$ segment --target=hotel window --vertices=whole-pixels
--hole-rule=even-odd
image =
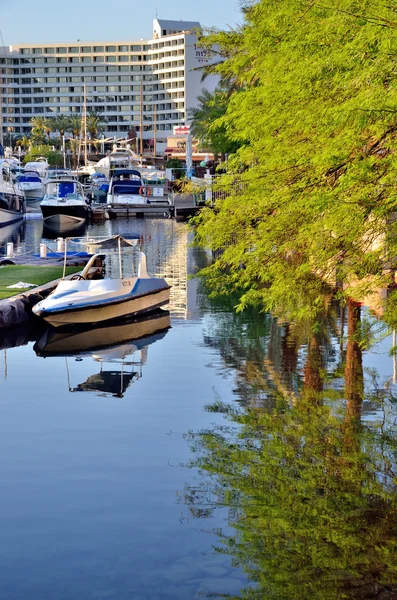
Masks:
[[[96,53],[103,53],[104,51],[104,47],[102,46],[94,46],[93,50],[95,54]]]
[[[122,46],[118,46],[118,51],[121,52],[128,52],[129,50],[129,46],[125,45],[120,45]]]
[[[68,78],[66,77],[59,77],[58,79],[58,83],[66,83]]]
[[[116,93],[118,90],[118,86],[108,86],[107,88],[107,92],[114,93]],[[113,99],[112,101],[114,101]]]
[[[65,57],[58,57],[57,59],[57,63],[63,63],[61,64],[67,63],[67,58]]]
[[[79,63],[79,58],[77,57],[69,57],[68,61],[70,62],[68,63]]]
[[[68,72],[68,68],[66,67],[59,67],[58,69],[57,67],[57,72],[60,73],[66,73]]]
[[[69,47],[69,53],[72,54],[78,54],[79,52],[79,48],[77,47]]]
[[[101,56],[96,56],[93,58],[93,62],[103,63],[104,62],[104,58]]]
[[[56,61],[55,57],[51,57],[53,56],[46,58],[45,58],[44,62],[48,64],[49,63],[55,63]]]
[[[65,54],[67,53],[67,49],[65,48],[58,47],[56,50],[57,53],[60,54]]]
[[[129,57],[125,55],[122,55],[118,57],[118,61],[121,62],[129,62]]]
[[[113,66],[107,66],[106,69],[107,72],[117,72],[117,67]]]
[[[82,47],[81,50],[82,53],[91,53],[91,47]]]
[[[116,52],[116,46],[106,46],[106,52]]]
[[[142,50],[142,49],[141,45],[134,45],[130,46],[130,51],[135,52],[141,52]]]
[[[91,57],[89,56],[82,56],[80,62],[85,63],[91,63],[92,61]]]
[[[41,54],[42,54],[42,48],[33,48],[33,49],[32,53],[36,55]]]
[[[117,60],[115,55],[110,55],[112,56],[107,56],[106,58],[106,62],[116,62],[116,60]]]

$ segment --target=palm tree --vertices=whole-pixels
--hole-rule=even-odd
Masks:
[[[31,136],[33,144],[36,145],[42,144],[46,142],[46,134],[47,120],[45,117],[37,116],[31,118],[30,124],[32,125],[32,129]]]
[[[19,139],[16,143],[17,146],[21,146],[20,147],[25,149],[26,151],[30,147],[32,143],[30,139],[28,137],[24,136],[23,137]]]
[[[91,111],[87,115],[86,124],[88,133],[89,132],[91,140],[95,139],[104,128],[106,122],[103,116],[99,113],[95,111]]]
[[[66,115],[60,115],[56,117],[55,118],[53,124],[53,130],[58,130],[61,137],[61,138],[64,136],[66,131],[70,130],[70,117]]]
[[[104,128],[106,121],[101,113],[94,111],[92,111],[87,114],[87,131],[89,132],[92,139],[98,136],[98,135]]]
[[[69,116],[69,129],[73,134],[74,138],[78,139],[81,131],[81,128],[82,120],[80,115],[76,114]]]

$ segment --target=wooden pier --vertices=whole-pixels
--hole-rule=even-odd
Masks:
[[[201,210],[202,205],[197,205],[193,195],[186,195],[176,194],[170,198],[171,202],[163,203],[159,202],[151,204],[127,205],[110,205],[94,206],[92,210],[91,217],[93,222],[104,221],[102,220],[110,219],[136,217],[137,218],[154,217],[175,218],[179,220],[186,220],[195,215]]]

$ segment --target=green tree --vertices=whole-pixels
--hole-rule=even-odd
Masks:
[[[70,130],[70,117],[66,115],[59,115],[53,119],[53,131],[58,131],[59,133],[61,138],[64,136],[66,132]]]
[[[325,5],[302,0],[262,0],[246,5],[244,26],[232,35],[236,51],[214,69],[223,78],[232,78],[237,85],[228,102],[226,112],[212,123],[209,129],[223,127],[229,139],[241,145],[229,163],[229,170],[220,183],[228,189],[228,197],[217,200],[214,210],[204,208],[199,221],[198,242],[216,251],[218,258],[205,272],[215,292],[224,293],[234,290],[241,292],[240,308],[255,302],[274,309],[287,296],[291,304],[308,289],[320,293],[323,280],[344,283],[348,294],[352,280],[362,283],[360,292],[385,282],[384,267],[395,267],[397,237],[392,216],[397,210],[396,119],[397,115],[394,47],[396,43],[395,9],[379,0],[341,0]],[[230,42],[222,32],[210,35],[206,43],[212,46]]]
[[[79,138],[79,137],[81,130],[81,116],[77,114],[74,114],[69,117],[69,127],[75,139]]]
[[[41,144],[30,148],[28,153],[24,156],[24,162],[25,164],[29,162],[34,161],[39,157],[47,158],[50,167],[63,167],[63,157],[61,153],[53,150],[51,148],[48,144]]]
[[[214,92],[210,93],[207,89],[203,89],[201,95],[197,97],[198,106],[189,110],[189,115],[191,119],[191,127],[192,135],[199,141],[202,146],[209,149],[216,154],[221,154],[223,158],[226,153],[235,152],[239,145],[228,136],[226,126],[220,122],[220,118],[225,114],[228,103],[228,91],[218,87]]]
[[[103,131],[106,121],[101,113],[94,111],[92,111],[87,114],[87,130],[90,135],[91,139],[93,139],[97,137],[101,131]]]

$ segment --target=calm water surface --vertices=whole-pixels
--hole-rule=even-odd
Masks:
[[[282,326],[270,316],[251,313],[235,315],[230,304],[214,304],[190,275],[209,260],[205,253],[189,248],[189,228],[170,220],[108,221],[89,230],[94,235],[138,235],[147,254],[149,272],[164,276],[172,286],[170,316],[165,312],[140,324],[133,323],[62,338],[46,331],[14,331],[3,336],[0,381],[0,597],[9,600],[79,600],[83,599],[156,600],[203,598],[395,598],[397,577],[393,558],[397,543],[395,410],[392,341],[369,310],[352,305],[342,310],[333,304],[316,336],[296,326]],[[23,253],[37,249],[42,237],[42,221],[32,220],[0,235],[0,249],[12,238]],[[378,333],[372,350],[365,351],[352,337],[363,323]]]

